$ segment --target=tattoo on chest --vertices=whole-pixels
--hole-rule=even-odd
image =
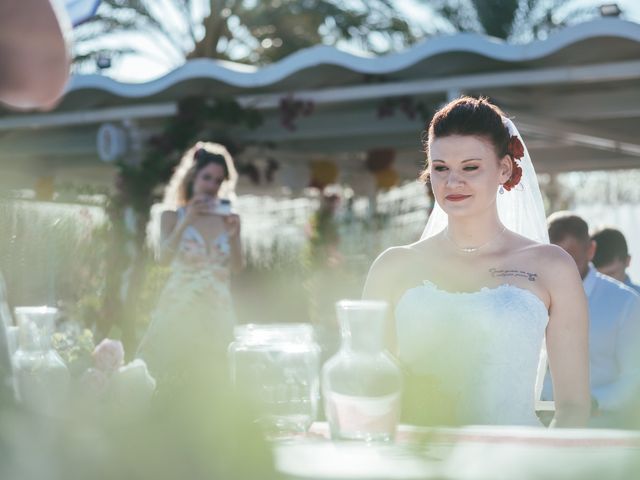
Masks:
[[[492,268],[488,270],[493,277],[516,277],[525,278],[530,281],[533,282],[537,280],[538,274],[514,269],[510,270],[506,270],[500,269]]]

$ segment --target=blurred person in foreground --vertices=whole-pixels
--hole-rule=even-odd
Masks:
[[[61,96],[69,76],[70,62],[69,50],[64,37],[70,27],[69,21],[61,10],[54,8],[56,4],[48,0],[0,0],[0,103],[15,109],[35,109],[48,110],[54,107]]]
[[[48,110],[54,107],[60,98],[69,77],[70,63],[69,49],[64,36],[70,24],[63,12],[57,10],[49,0],[0,0],[0,107],[15,109],[33,109]],[[6,335],[6,327],[10,317],[6,307],[8,303],[4,279],[0,272],[0,308],[3,308],[0,330],[0,405],[13,402],[12,372]]]
[[[592,261],[597,270],[601,273],[620,281],[640,294],[640,285],[633,283],[626,271],[630,264],[631,260],[626,240],[622,232],[614,228],[609,227],[596,230],[590,238],[596,243],[596,250]]]
[[[233,337],[235,317],[231,294],[231,275],[242,270],[243,262],[240,239],[240,217],[230,211],[230,199],[234,194],[237,175],[231,155],[221,144],[199,142],[185,153],[166,189],[164,203],[168,209],[161,214],[158,260],[170,266],[170,275],[162,291],[150,325],[139,347],[138,355],[148,363],[151,374],[159,381],[159,389],[166,380],[188,374],[189,359],[196,358],[213,365],[225,364],[226,350]]]
[[[597,245],[589,236],[587,223],[580,217],[569,212],[563,211],[555,213],[548,218],[549,235],[551,242],[561,247],[569,253],[575,261],[583,281],[583,286],[588,299],[590,323],[589,333],[590,383],[593,407],[591,426],[622,427],[633,426],[637,419],[633,420],[633,409],[639,405],[640,385],[640,296],[620,282],[598,272],[592,262]],[[548,377],[544,391],[544,398],[550,400],[554,394]]]

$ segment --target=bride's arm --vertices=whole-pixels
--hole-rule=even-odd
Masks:
[[[588,328],[588,306],[581,279],[574,261],[564,250],[550,245],[545,270],[545,284],[550,294],[550,316],[546,334],[547,351],[553,386],[556,413],[550,427],[585,427],[590,415]]]
[[[391,352],[396,353],[395,323],[393,311],[394,309],[399,278],[398,272],[402,270],[401,263],[404,256],[405,247],[392,247],[383,252],[374,262],[369,271],[365,284],[362,296],[363,299],[374,300],[383,300],[389,303],[389,307],[386,325],[386,341],[387,347]]]

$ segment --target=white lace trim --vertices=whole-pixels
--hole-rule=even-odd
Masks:
[[[468,423],[537,425],[534,408],[535,388],[540,353],[549,316],[546,306],[539,297],[529,290],[510,284],[503,284],[496,287],[486,287],[474,292],[453,292],[440,289],[428,280],[422,285],[409,289],[396,305],[396,327],[400,360],[415,374],[437,378],[442,387],[453,396],[462,419]]]

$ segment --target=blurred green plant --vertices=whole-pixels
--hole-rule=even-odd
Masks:
[[[63,332],[55,332],[52,336],[52,344],[54,348],[58,353],[67,366],[72,377],[79,377],[93,364],[92,355],[95,345],[92,332],[88,329],[68,329]]]
[[[0,236],[0,269],[6,278],[11,305],[60,304],[66,315],[88,327],[92,327],[98,314],[97,310],[104,292],[104,273],[108,259],[105,253],[105,241],[108,236],[109,225],[105,221],[104,213],[99,207],[67,204],[46,203],[16,200],[5,200],[0,202],[0,226],[7,234]]]
[[[243,399],[236,396],[227,379],[228,373],[205,368],[206,362],[195,358],[190,381],[171,391],[159,392],[142,408],[134,402],[128,403],[126,391],[122,402],[103,401],[91,395],[74,395],[55,417],[40,416],[12,406],[0,405],[0,479],[45,480],[86,480],[137,479],[141,480],[208,479],[275,479],[272,454]]]

